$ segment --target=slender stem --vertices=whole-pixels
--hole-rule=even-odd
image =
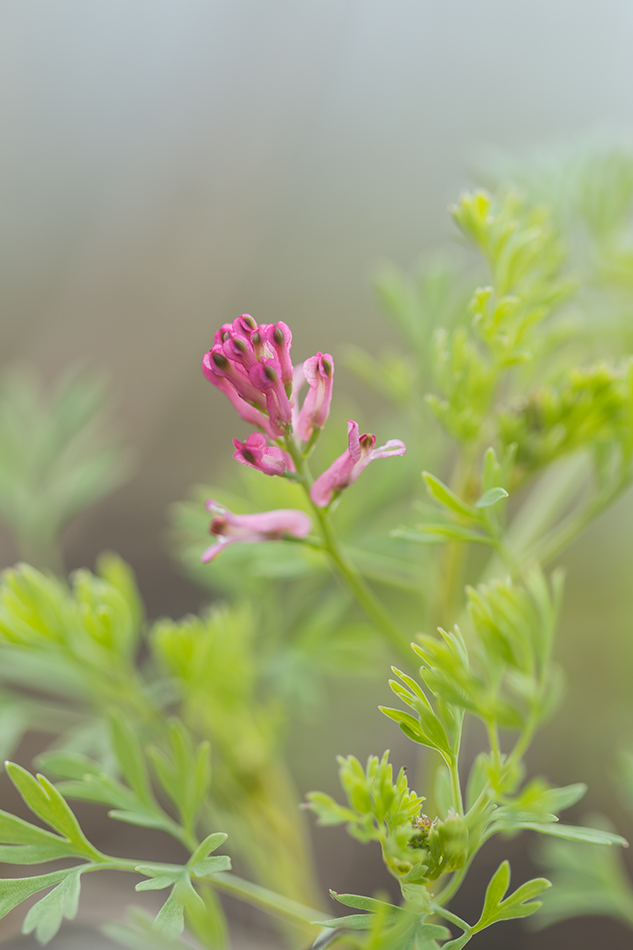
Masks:
[[[487,840],[491,837],[494,832],[489,830],[483,834],[476,847],[467,859],[464,865],[457,871],[453,875],[449,883],[440,893],[435,899],[435,904],[442,906],[446,904],[452,899],[459,889],[476,855]]]
[[[456,759],[452,759],[449,767],[453,799],[455,810],[460,816],[463,815],[463,804],[458,765]]]
[[[365,582],[361,574],[344,552],[337,540],[328,511],[315,504],[310,497],[311,476],[304,457],[297,447],[290,432],[285,441],[286,447],[294,462],[298,476],[297,480],[301,485],[317,520],[322,534],[324,549],[346,585],[364,611],[370,618],[387,641],[398,649],[399,653],[410,663],[411,653],[409,640],[396,624]]]
[[[365,582],[360,573],[347,557],[339,545],[333,530],[329,514],[325,510],[313,505],[314,510],[320,524],[326,550],[342,578],[360,605],[391,645],[395,646],[403,657],[411,663],[411,652],[409,640],[396,624]]]
[[[451,923],[453,923],[466,933],[470,932],[471,928],[469,924],[461,918],[455,914],[454,914],[435,902],[430,905],[431,911]]]
[[[553,560],[581,534],[588,526],[594,520],[620,497],[630,485],[630,480],[626,479],[611,492],[600,494],[586,505],[583,509],[566,520],[543,539],[535,545],[533,550],[526,555],[526,559],[537,559],[543,563]]]
[[[328,919],[327,915],[230,873],[226,872],[215,872],[209,880],[216,889],[245,901],[270,913],[296,923],[304,924]]]
[[[216,889],[262,909],[273,915],[301,924],[330,919],[324,913],[276,893],[268,889],[228,872],[216,872],[206,879]],[[95,860],[81,869],[85,872],[103,870],[120,870],[134,872],[142,861],[129,859],[113,858],[95,851]]]
[[[498,728],[497,724],[487,719],[486,724],[490,746],[497,769],[501,769],[501,758]]]
[[[469,869],[476,852],[474,852],[462,867],[454,873],[449,883],[440,893],[436,898],[435,902],[438,906],[442,906],[450,901],[459,888]]]
[[[464,714],[461,713],[459,720],[456,737],[452,755],[448,765],[451,781],[453,804],[454,808],[458,815],[463,816],[464,812],[464,808],[459,771],[459,754],[461,742]]]

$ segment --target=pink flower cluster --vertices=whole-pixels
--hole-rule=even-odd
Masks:
[[[230,324],[225,324],[216,332],[214,346],[204,356],[202,366],[205,377],[228,397],[244,421],[259,428],[269,441],[276,442],[295,430],[306,443],[316,429],[321,429],[328,418],[332,393],[334,366],[331,355],[318,353],[295,370],[290,355],[292,333],[285,323],[258,325],[249,314],[242,314]],[[294,471],[287,454],[278,449],[264,451],[264,444],[251,438],[251,443],[235,443],[237,460],[271,474],[282,474],[284,470]],[[309,391],[300,410],[297,406],[299,391],[307,380]]]
[[[234,439],[235,459],[268,475],[283,475],[296,472],[291,452],[307,452],[329,416],[333,382],[334,364],[330,354],[317,353],[295,368],[290,357],[292,334],[286,323],[258,325],[249,314],[242,314],[230,324],[224,324],[216,333],[213,347],[203,358],[202,368],[207,379],[227,396],[244,421],[260,430],[250,434],[244,442]],[[234,515],[209,501],[208,509],[217,512],[210,529],[219,541],[205,552],[203,560],[212,560],[226,544],[238,541],[259,541],[284,537],[305,538],[312,530],[312,522],[306,513],[296,510],[277,510],[254,515]],[[348,423],[348,448],[315,481],[310,490],[310,498],[315,507],[328,507],[341,491],[350,486],[373,459],[405,454],[406,446],[399,440],[392,440],[375,449],[376,437],[370,434],[360,435],[358,424],[350,419]],[[306,382],[309,389],[300,407],[299,395]]]

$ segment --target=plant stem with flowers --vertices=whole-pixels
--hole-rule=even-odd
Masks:
[[[348,449],[314,481],[307,461],[329,415],[334,371],[332,355],[319,353],[294,368],[290,360],[291,332],[285,323],[258,326],[249,314],[243,314],[230,324],[226,324],[217,332],[214,346],[203,358],[203,370],[207,379],[227,395],[244,420],[260,429],[244,441],[234,440],[236,460],[269,475],[290,478],[302,487],[320,530],[320,544],[349,590],[380,633],[408,662],[410,658],[409,639],[377,598],[336,537],[330,514],[342,491],[354,483],[365,467],[374,459],[405,454],[406,446],[399,440],[391,440],[379,448],[375,448],[376,437],[370,434],[360,435],[358,424],[350,419],[348,426]],[[212,522],[210,531],[221,539],[204,554],[203,560],[211,560],[219,553],[220,545],[240,540],[251,542],[275,537],[302,540],[306,539],[312,527],[300,511],[279,510],[258,515],[225,516]],[[309,389],[300,409],[299,394],[307,381]]]

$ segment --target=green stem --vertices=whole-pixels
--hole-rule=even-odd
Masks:
[[[451,760],[449,767],[454,807],[456,812],[461,816],[463,816],[463,804],[462,793],[460,783],[458,763],[456,758]]]
[[[323,534],[325,548],[332,562],[349,589],[365,612],[390,644],[395,647],[407,662],[411,663],[411,650],[409,640],[396,624],[365,582],[360,573],[347,557],[336,539],[328,512],[314,505],[313,506]]]
[[[467,859],[464,865],[457,871],[453,875],[449,883],[437,896],[434,903],[439,906],[443,906],[449,902],[455,895],[459,889],[475,857],[487,840],[491,837],[494,832],[488,831],[483,834],[476,847]]]
[[[239,877],[231,873],[225,872],[217,872],[209,879],[211,884],[218,890],[238,898],[271,914],[293,922],[305,925],[314,921],[320,921],[328,919],[326,915],[320,912]]]
[[[474,852],[472,856],[467,860],[463,867],[454,873],[449,883],[440,893],[436,898],[435,902],[438,906],[442,906],[449,902],[458,890],[469,869],[476,852]]]
[[[464,812],[464,807],[459,772],[459,756],[464,716],[463,711],[459,719],[453,751],[448,767],[450,773],[453,803],[454,808],[458,815],[463,816]]]
[[[365,582],[361,574],[347,556],[338,542],[331,521],[328,510],[314,504],[310,496],[311,477],[304,457],[298,449],[290,432],[285,439],[286,448],[294,462],[298,476],[297,480],[301,485],[319,525],[323,539],[323,546],[331,561],[348,588],[364,611],[390,645],[394,646],[406,661],[411,663],[411,653],[409,640],[396,624]]]
[[[324,913],[283,896],[228,872],[217,872],[204,879],[216,889],[262,909],[275,916],[303,925],[329,919]],[[117,870],[136,872],[137,867],[145,862],[138,860],[113,858],[95,851],[95,860],[83,868],[83,872],[103,870]]]
[[[466,945],[472,936],[472,927],[464,920],[438,904],[433,902],[430,909],[433,913],[452,924],[464,931],[461,937],[457,938],[456,942],[452,942],[451,945],[455,950]]]
[[[489,720],[486,721],[486,726],[488,734],[490,747],[494,758],[496,769],[501,770],[501,758],[498,728],[497,724]]]
[[[589,525],[593,521],[622,495],[630,485],[631,480],[627,479],[610,492],[600,494],[590,502],[581,510],[566,520],[527,552],[526,560],[538,560],[543,563],[547,563],[555,558],[579,536]]]

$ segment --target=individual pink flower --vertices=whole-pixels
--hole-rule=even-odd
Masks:
[[[202,561],[206,563],[214,559],[228,545],[236,543],[254,543],[272,540],[282,540],[286,536],[299,539],[307,537],[312,529],[312,521],[306,513],[293,509],[281,509],[253,514],[236,515],[221,506],[215,500],[209,500],[206,504],[207,511],[214,514],[209,531],[218,538],[216,543],[209,547],[202,556]]]
[[[204,355],[202,364],[203,372],[208,380],[217,386],[217,379],[224,379],[231,384],[235,391],[242,399],[259,408],[263,408],[265,404],[265,396],[250,380],[248,372],[239,360],[226,355],[225,348],[229,340],[223,343],[215,344],[209,352]]]
[[[233,440],[236,451],[233,457],[241,463],[255,468],[267,475],[281,475],[288,471],[294,471],[294,466],[288,453],[277,447],[268,445],[265,435],[258,433],[251,433],[243,443],[236,439]]]
[[[263,338],[272,352],[273,356],[279,363],[282,382],[287,395],[290,396],[293,378],[293,367],[290,355],[292,340],[292,334],[288,326],[280,320],[277,324],[258,327],[257,331]]]
[[[323,354],[319,352],[305,361],[303,365],[303,375],[309,386],[309,390],[299,413],[296,423],[298,436],[307,443],[312,436],[314,429],[322,429],[329,415],[332,393],[334,366],[331,354]]]
[[[252,425],[260,427],[264,431],[268,438],[274,441],[279,437],[279,429],[271,424],[269,417],[240,397],[228,380],[221,377],[214,377],[213,382],[220,391],[224,393],[231,402],[243,420]]]
[[[319,507],[327,507],[331,502],[335,494],[350,486],[367,466],[373,459],[404,455],[406,451],[406,445],[400,440],[390,440],[383,446],[374,449],[376,438],[372,433],[359,436],[359,428],[357,423],[351,420],[348,423],[348,449],[334,461],[331,466],[316,479],[310,491],[311,500]]]
[[[290,402],[283,383],[280,364],[277,360],[269,359],[264,362],[257,362],[249,369],[249,378],[251,382],[259,391],[265,395],[266,407],[271,423],[280,430],[279,435],[283,435],[285,426],[291,423],[292,416]]]

